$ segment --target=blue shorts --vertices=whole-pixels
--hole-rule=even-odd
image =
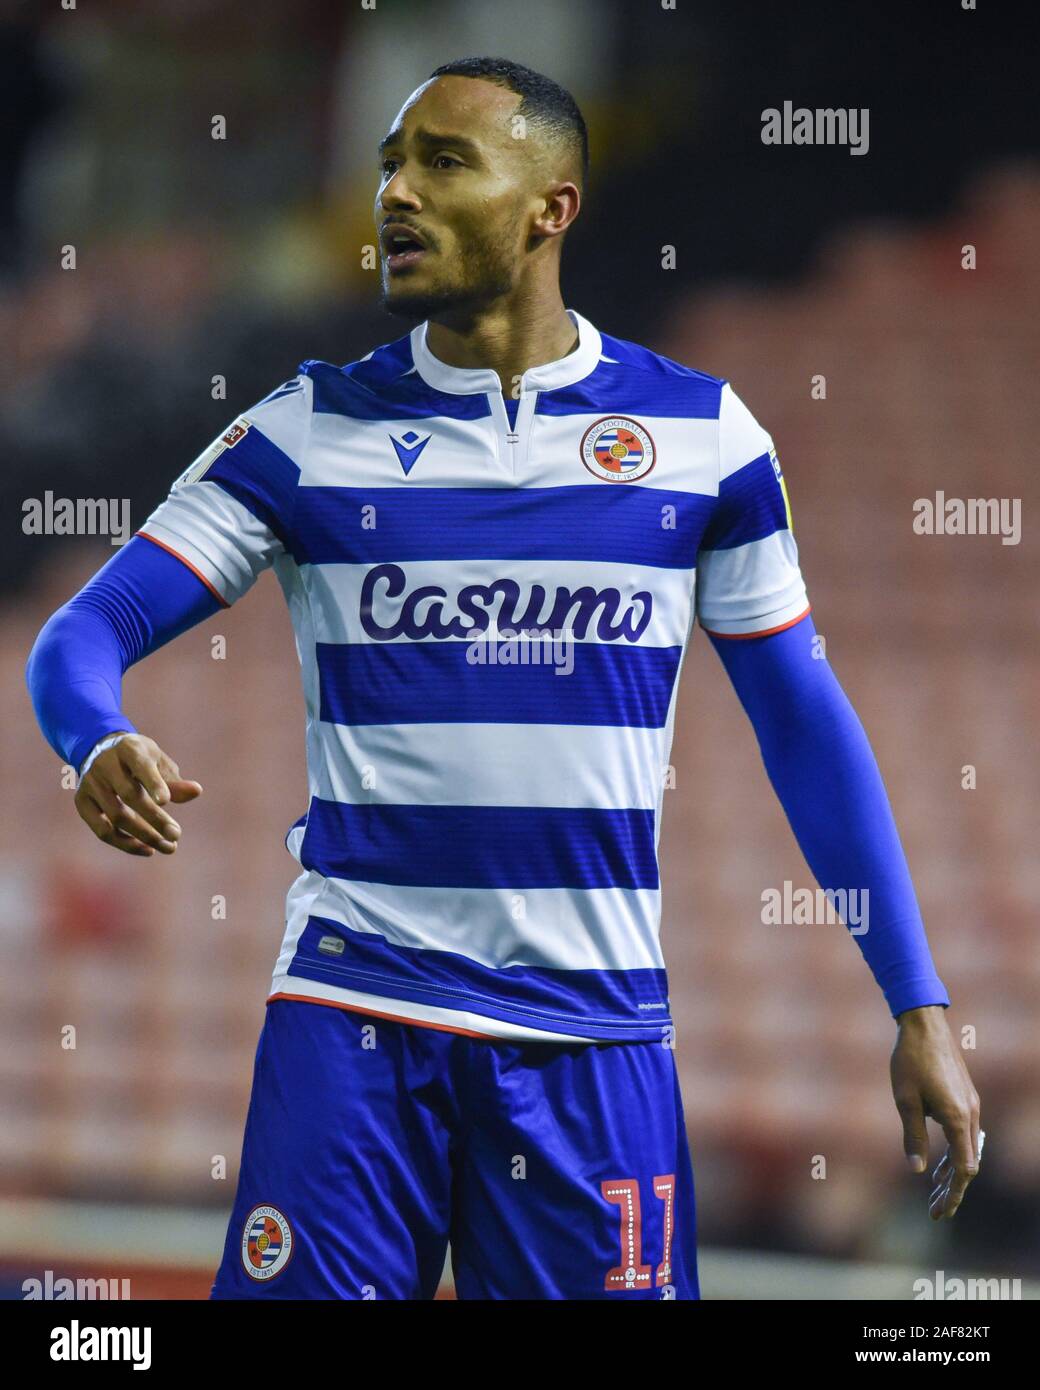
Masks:
[[[450,1240],[456,1291],[462,1299],[698,1299],[693,1178],[673,1050],[659,1042],[570,1044],[489,1041],[357,1013],[311,1001],[271,1001],[257,1051],[237,1193],[213,1299],[429,1299],[435,1295]]]

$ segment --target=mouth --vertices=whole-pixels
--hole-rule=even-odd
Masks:
[[[390,224],[381,232],[381,242],[385,254],[388,271],[392,274],[416,265],[420,262],[427,253],[427,248],[418,234],[404,224]]]

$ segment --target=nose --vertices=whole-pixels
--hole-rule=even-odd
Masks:
[[[403,169],[398,169],[384,185],[379,195],[379,202],[385,212],[397,211],[407,208],[419,211],[421,205],[418,195],[410,188],[405,178]]]

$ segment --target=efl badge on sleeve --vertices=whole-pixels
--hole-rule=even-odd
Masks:
[[[635,420],[628,417],[604,417],[589,427],[582,439],[580,449],[583,465],[596,477],[613,482],[631,482],[645,477],[653,467],[656,457],[654,443],[647,430]]]
[[[247,433],[251,423],[243,417],[239,417],[232,425],[205,450],[176,480],[171,491],[181,486],[200,480],[209,470],[218,457],[227,449],[235,447]]]
[[[787,528],[793,532],[793,528],[790,504],[785,482],[775,447],[771,445],[769,451],[770,461],[779,484],[784,500]]]

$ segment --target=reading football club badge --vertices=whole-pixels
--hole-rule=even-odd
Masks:
[[[656,456],[654,443],[647,430],[635,420],[628,417],[604,417],[589,427],[582,439],[580,449],[583,465],[595,476],[606,481],[617,482],[634,481],[646,476],[654,465]]]
[[[292,1229],[283,1214],[274,1206],[264,1205],[254,1208],[245,1221],[242,1240],[242,1261],[246,1273],[255,1280],[264,1281],[274,1277],[284,1269],[291,1256],[293,1245]]]

